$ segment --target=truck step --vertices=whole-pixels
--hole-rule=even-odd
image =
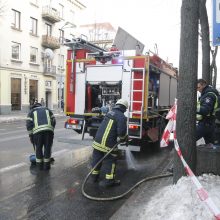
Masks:
[[[142,111],[131,111],[128,113],[138,114],[142,114]]]
[[[141,139],[141,137],[139,136],[130,136],[129,134],[129,138]]]
[[[140,127],[141,125],[140,124],[128,123],[128,125],[132,125]]]
[[[138,101],[132,100],[129,102],[136,103],[142,103],[142,101]]]

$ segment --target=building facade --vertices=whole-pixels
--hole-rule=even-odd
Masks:
[[[0,15],[0,27],[1,31],[0,40],[0,114],[9,114],[15,112],[27,112],[34,100],[42,101],[45,105],[53,110],[61,108],[64,96],[65,64],[67,49],[64,45],[64,39],[69,38],[73,35],[77,24],[77,14],[86,7],[81,1],[75,0],[25,0],[21,1],[7,0],[0,3],[3,6]]]

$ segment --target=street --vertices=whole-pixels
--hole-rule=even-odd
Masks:
[[[57,125],[55,131],[55,135],[52,155],[56,160],[49,171],[36,172],[36,169],[30,167],[29,159],[29,155],[33,153],[33,149],[30,143],[26,130],[24,121],[5,123],[0,123],[0,220],[15,219],[109,219],[126,201],[134,191],[125,197],[119,200],[106,202],[89,200],[83,197],[81,193],[81,185],[90,168],[91,143],[92,139],[86,136],[84,141],[80,140],[81,136],[69,130],[63,128],[65,118],[57,118]],[[166,150],[158,153],[149,151],[132,154],[132,156],[135,167],[129,168],[126,159],[119,159],[118,164],[117,176],[121,181],[121,186],[109,189],[102,189],[97,185],[92,184],[88,181],[85,188],[86,192],[92,196],[103,197],[113,197],[125,192],[136,183],[147,176],[158,175],[165,171],[171,159],[170,152]],[[163,179],[160,179],[161,183],[163,183]]]

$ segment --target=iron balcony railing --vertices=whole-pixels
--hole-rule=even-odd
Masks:
[[[48,75],[51,76],[56,77],[56,66],[52,65],[51,66],[45,65],[43,67],[43,71],[44,75]]]
[[[59,38],[54,37],[52,36],[46,35],[42,35],[42,46],[53,49],[59,49],[60,47],[60,45]]]
[[[55,23],[61,21],[60,14],[60,12],[53,8],[48,5],[46,7],[45,5],[42,9],[42,17],[47,20],[51,22],[51,23]]]

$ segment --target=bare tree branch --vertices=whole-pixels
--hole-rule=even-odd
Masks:
[[[206,0],[200,0],[199,9],[199,18],[200,22],[201,32],[199,35],[201,36],[202,46],[202,78],[206,80],[208,84],[211,84],[210,73],[210,43],[209,28],[209,24],[206,6]]]
[[[210,68],[210,76],[212,80],[212,85],[215,89],[216,88],[217,72],[216,58],[218,50],[218,46],[216,46],[214,50],[211,50],[212,58],[212,62]]]

